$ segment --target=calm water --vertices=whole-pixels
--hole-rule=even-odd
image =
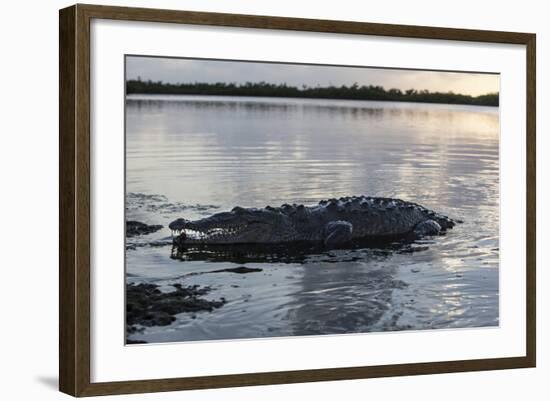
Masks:
[[[181,314],[171,326],[149,328],[131,339],[159,342],[348,333],[414,329],[462,328],[498,325],[499,201],[499,108],[383,102],[194,96],[139,96],[127,98],[127,218],[165,226],[178,216],[193,219],[237,206],[259,207],[289,203],[313,204],[323,199],[360,194],[398,198],[414,201],[463,222],[445,236],[420,242],[405,250],[371,249],[340,250],[308,255],[189,255],[182,260],[170,259],[169,229],[128,241],[136,248],[127,250],[127,280],[152,282],[162,285],[175,283],[207,285],[214,288],[207,298],[225,297],[229,302],[211,313]],[[261,268],[261,272],[245,274],[206,272],[240,266]]]

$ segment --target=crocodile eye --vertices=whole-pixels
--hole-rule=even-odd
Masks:
[[[238,214],[242,214],[245,210],[244,208],[237,206],[232,209],[232,212]]]

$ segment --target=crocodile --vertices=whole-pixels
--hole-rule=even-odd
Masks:
[[[444,215],[435,212],[415,203],[393,198],[362,196],[352,196],[326,200],[311,206],[283,204],[279,207],[251,208],[235,207],[230,211],[217,213],[205,218],[192,221],[180,217],[168,225],[174,237],[174,244],[181,245],[210,244],[214,245],[229,244],[274,244],[304,241],[319,242],[329,247],[338,247],[357,239],[372,239],[376,240],[402,237],[412,239],[443,234],[458,222]]]

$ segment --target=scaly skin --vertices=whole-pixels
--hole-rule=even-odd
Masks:
[[[178,219],[168,225],[176,236],[174,243],[179,245],[192,244],[244,244],[248,243],[269,244],[303,241],[323,242],[329,246],[337,246],[356,239],[410,236],[419,237],[444,233],[455,225],[455,221],[445,216],[429,210],[418,204],[397,199],[360,196],[354,196],[322,201],[316,206],[292,205],[285,204],[276,208],[268,206],[262,209],[236,207],[229,212],[217,213],[209,217],[193,221]]]

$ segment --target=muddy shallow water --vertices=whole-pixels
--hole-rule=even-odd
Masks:
[[[393,330],[498,326],[498,247],[499,207],[498,108],[361,101],[139,95],[127,98],[127,194],[126,219],[164,225],[164,229],[149,235],[127,238],[127,282],[155,283],[167,292],[172,284],[208,286],[207,300],[225,299],[227,303],[211,312],[181,313],[171,325],[149,327],[128,337],[133,340],[152,342],[204,340],[365,332]],[[407,247],[379,246],[327,251],[281,250],[270,252],[231,250],[190,251],[172,259],[168,223],[178,217],[193,219],[237,206],[259,207],[289,203],[313,204],[322,199],[360,194],[399,198],[413,201],[463,222],[444,236],[424,240]],[[230,270],[244,266],[253,270],[245,273]]]

